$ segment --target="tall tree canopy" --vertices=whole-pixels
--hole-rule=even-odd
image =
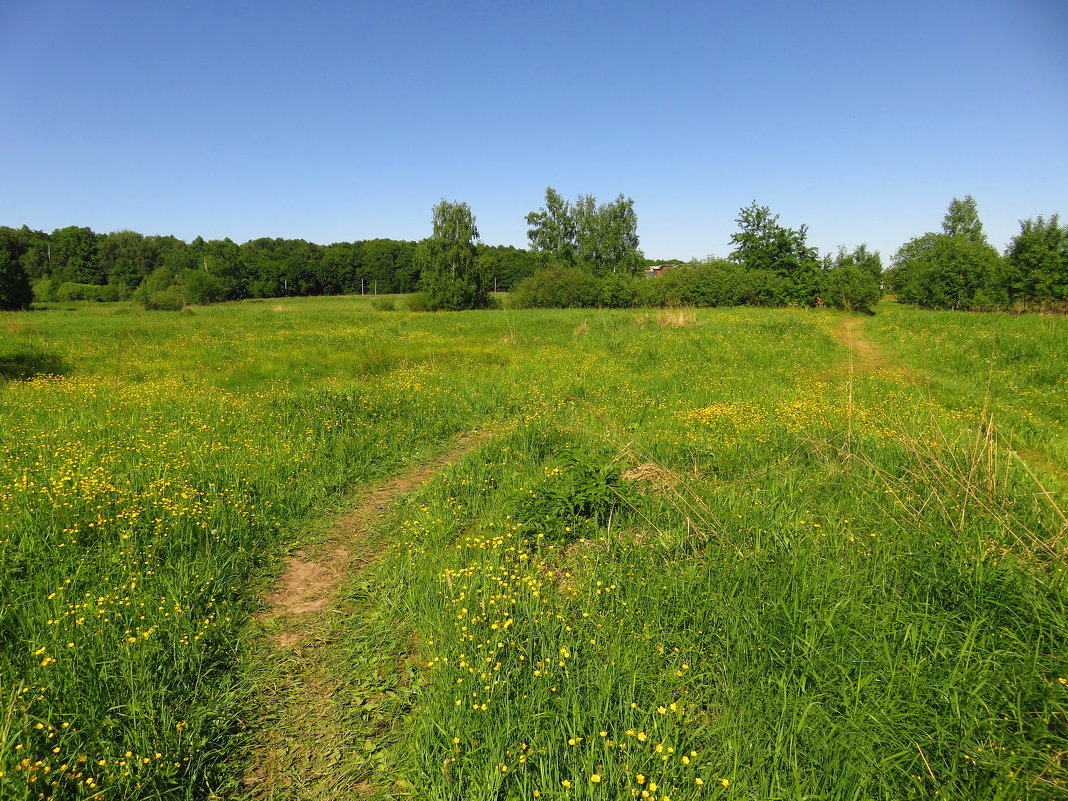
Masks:
[[[889,275],[892,289],[900,301],[934,309],[959,309],[990,305],[1005,300],[1001,277],[1002,262],[996,250],[984,242],[979,242],[961,235],[927,233],[904,244],[894,256],[892,269]]]
[[[1058,214],[1046,219],[1042,217],[1021,221],[1021,231],[1010,242],[1005,252],[1007,289],[1011,300],[1037,301],[1046,300],[1057,302],[1068,301],[1068,225],[1061,226]]]
[[[555,189],[547,187],[545,197],[545,205],[541,210],[529,213],[526,217],[528,227],[528,237],[532,250],[545,255],[552,261],[567,265],[573,264],[575,255],[575,224],[574,215],[569,203],[561,197]]]
[[[599,203],[593,195],[580,195],[574,204],[568,203],[550,186],[546,191],[546,202],[544,208],[527,214],[528,236],[532,250],[541,254],[549,262],[564,266],[577,266],[598,276],[616,272],[633,275],[640,273],[644,266],[644,256],[639,248],[638,223],[633,200],[621,194],[611,203]]]
[[[987,240],[978,213],[976,200],[970,195],[966,195],[964,199],[953,198],[949,205],[942,224],[943,232],[950,236],[960,236],[972,242],[985,244]]]
[[[19,310],[28,308],[32,300],[32,292],[27,273],[21,259],[24,254],[24,248],[18,233],[12,229],[0,227],[0,310]]]
[[[740,230],[730,236],[735,249],[730,253],[730,259],[752,271],[768,272],[781,279],[786,295],[781,301],[796,303],[813,304],[820,290],[816,249],[807,245],[807,226],[803,225],[797,230],[778,225],[778,215],[772,215],[769,207],[760,205],[754,200],[750,206],[741,209],[737,221]]]
[[[433,233],[419,245],[416,261],[420,269],[423,289],[427,293],[430,309],[455,310],[483,308],[489,305],[489,287],[477,249],[478,234],[473,213],[467,203],[442,200],[432,208]]]

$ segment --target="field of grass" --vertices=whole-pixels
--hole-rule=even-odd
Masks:
[[[280,725],[269,695],[284,660],[254,615],[289,549],[313,542],[349,493],[445,452],[463,431],[492,432],[479,448],[406,497],[375,535],[384,550],[373,566],[354,572],[330,625],[330,669],[344,691],[337,741],[308,744],[323,753],[322,799],[370,796],[428,799],[734,799],[1068,798],[1068,589],[1064,564],[1068,319],[919,313],[893,308],[861,324],[883,353],[864,364],[841,343],[842,315],[807,310],[380,312],[359,298],[234,303],[181,314],[145,313],[117,305],[8,314],[0,321],[0,799],[305,797],[297,789],[241,784],[263,730]]]

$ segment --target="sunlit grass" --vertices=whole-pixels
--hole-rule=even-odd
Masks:
[[[1062,469],[1064,363],[1051,356],[1068,338],[1063,322],[1001,316],[878,316],[869,324],[892,357],[874,372],[854,375],[833,335],[835,314],[796,309],[698,310],[668,321],[646,311],[510,311],[431,315],[374,311],[369,297],[231,303],[180,314],[148,313],[117,305],[6,315],[0,347],[0,760],[0,798],[202,798],[236,791],[233,763],[241,713],[252,705],[245,670],[258,595],[286,550],[343,492],[427,459],[461,431],[485,427],[502,433],[405,503],[373,581],[374,638],[353,619],[352,660],[390,624],[405,642],[412,627],[423,677],[406,690],[406,723],[391,735],[393,759],[366,776],[395,793],[430,799],[563,798],[1064,798],[1068,635],[1060,497],[1041,494],[1011,449],[1020,437]],[[524,498],[618,497],[593,518]],[[988,349],[987,383],[976,382],[975,340]]]

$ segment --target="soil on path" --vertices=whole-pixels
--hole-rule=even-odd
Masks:
[[[836,339],[850,350],[849,369],[856,373],[868,373],[889,366],[890,362],[879,345],[866,337],[863,331],[864,318],[854,315],[840,316],[833,327],[832,332]]]
[[[301,551],[286,559],[286,567],[258,618],[272,634],[269,643],[263,643],[260,659],[268,662],[257,723],[256,742],[244,783],[250,797],[258,799],[357,799],[373,797],[380,789],[368,784],[369,772],[350,756],[363,751],[377,724],[366,714],[371,698],[351,698],[351,690],[342,679],[348,666],[334,647],[344,635],[344,623],[367,612],[352,602],[339,600],[339,591],[382,558],[389,541],[373,534],[399,498],[419,488],[496,434],[490,431],[463,436],[445,455],[361,492],[358,506],[331,523],[326,537],[313,552]],[[399,632],[395,636],[404,640],[408,634]]]
[[[407,472],[368,489],[357,507],[331,524],[331,535],[321,547],[322,552],[314,557],[300,551],[286,559],[286,567],[274,590],[265,600],[267,608],[260,617],[264,623],[280,619],[285,623],[299,623],[300,616],[326,609],[333,602],[337,589],[353,567],[366,570],[381,554],[381,547],[370,553],[358,546],[369,529],[399,497],[421,487],[447,466],[472,451],[492,435],[487,432],[463,436],[450,451],[436,460],[419,466]],[[281,647],[293,646],[300,635],[300,631],[289,631],[280,638],[277,644]],[[358,550],[358,559],[354,560],[354,552]]]

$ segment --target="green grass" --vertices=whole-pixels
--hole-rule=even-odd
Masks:
[[[1032,314],[1015,316],[991,313],[961,314],[912,310],[892,304],[886,304],[872,327],[873,335],[896,351],[905,364],[923,372],[944,405],[973,414],[987,403],[996,420],[1018,446],[1041,453],[1062,469],[1068,462],[1068,341],[1064,316]]]
[[[464,429],[492,428],[502,433],[409,498],[376,536],[390,546],[377,568],[355,577],[331,629],[330,669],[358,706],[338,719],[370,744],[366,751],[324,754],[339,774],[376,785],[380,795],[426,799],[599,798],[744,799],[1067,798],[1068,620],[1061,495],[1044,495],[1009,446],[1042,453],[1041,475],[1064,470],[1064,319],[916,313],[894,308],[866,323],[888,356],[883,369],[854,375],[832,333],[838,315],[804,310],[711,310],[675,317],[640,311],[513,311],[430,315],[373,311],[368,297],[225,304],[181,314],[147,313],[117,305],[6,315],[0,350],[0,531],[0,653],[0,798],[116,798],[202,798],[240,795],[242,721],[272,725],[253,714],[273,659],[250,615],[286,549],[315,539],[318,524],[348,491],[438,455]],[[364,709],[372,693],[384,709]]]

